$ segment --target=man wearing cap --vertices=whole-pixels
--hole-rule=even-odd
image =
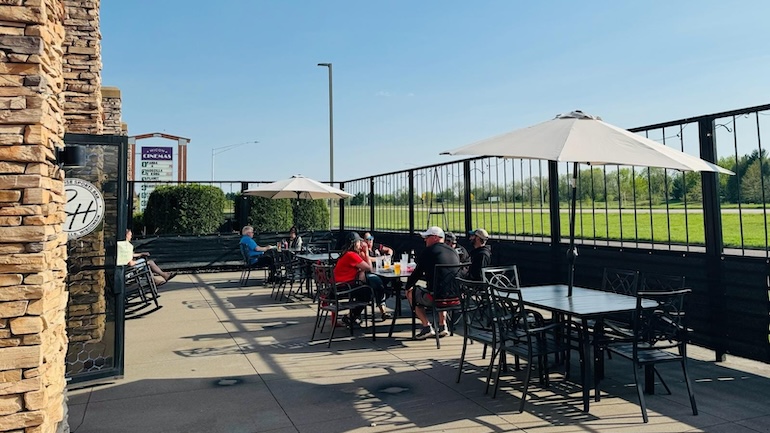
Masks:
[[[444,242],[451,247],[458,253],[459,257],[461,263],[466,263],[469,259],[469,255],[466,249],[461,245],[457,243],[456,235],[451,232],[445,232],[445,238]]]
[[[423,250],[417,259],[416,267],[407,280],[405,286],[407,299],[413,305],[416,298],[420,305],[433,305],[433,283],[436,264],[460,264],[458,255],[454,249],[444,243],[445,232],[439,227],[433,226],[421,234],[425,241],[427,249]],[[422,340],[437,334],[427,317],[424,307],[415,306],[415,313],[421,322],[422,328],[415,338]],[[439,316],[439,323],[438,332],[441,337],[448,335],[445,311],[440,311]],[[415,285],[420,278],[427,282],[427,288]]]
[[[489,266],[491,263],[491,250],[490,246],[486,244],[490,234],[484,229],[480,228],[469,232],[469,239],[473,247],[470,253],[470,259],[471,263],[467,273],[463,276],[470,280],[475,280],[479,281],[483,280],[482,269]]]

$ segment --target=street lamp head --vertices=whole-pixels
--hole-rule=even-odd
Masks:
[[[318,63],[317,66],[331,67],[333,65],[330,63]]]

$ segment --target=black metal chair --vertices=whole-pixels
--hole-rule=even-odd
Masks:
[[[488,267],[482,269],[482,276],[485,282],[490,282],[492,278],[496,275],[500,276],[498,279],[498,284],[502,284],[505,281],[511,282],[516,281],[518,286],[518,270],[516,265],[508,265],[504,266]],[[505,280],[499,280],[501,277],[505,277]]]
[[[668,291],[686,289],[686,281],[684,276],[669,275],[654,273],[642,273],[641,276],[640,291],[650,292],[651,291]]]
[[[125,297],[126,315],[133,313],[146,307],[153,303],[156,309],[161,308],[158,299],[159,295],[153,274],[146,260],[139,258],[134,266],[125,266],[124,271]]]
[[[500,372],[506,368],[506,353],[528,361],[525,370],[524,387],[519,408],[519,412],[523,412],[530,381],[532,369],[537,368],[541,383],[546,387],[549,385],[549,367],[548,356],[568,352],[571,347],[569,339],[571,324],[569,320],[545,323],[539,313],[525,308],[517,280],[512,280],[510,284],[499,284],[507,278],[500,276],[491,280],[490,287],[497,337],[499,342],[493,357],[498,356],[499,360],[496,374],[493,397],[496,397],[500,382]],[[565,367],[569,369],[569,362]]]
[[[457,278],[459,274],[467,264],[437,264],[434,269],[433,288],[433,305],[421,305],[413,292],[412,319],[412,330],[414,339],[416,328],[416,319],[415,308],[419,306],[431,311],[432,317],[432,324],[437,326],[435,334],[437,349],[440,349],[440,333],[438,327],[438,316],[441,311],[447,314],[454,312],[461,312],[462,308],[461,301],[461,292],[459,279]],[[454,329],[451,317],[447,316],[445,322],[451,335],[454,335]]]
[[[361,281],[355,284],[345,283],[336,283],[334,276],[334,265],[313,264],[313,272],[317,293],[317,313],[311,341],[315,340],[316,331],[320,328],[321,333],[330,312],[333,320],[327,346],[330,347],[334,334],[339,313],[353,310],[359,308],[363,308],[364,315],[367,307],[371,308],[371,324],[372,340],[376,341],[375,308],[375,298],[373,289]],[[351,321],[349,328],[350,336],[353,336],[353,325]],[[364,319],[368,322],[369,318],[365,314]]]
[[[497,344],[492,302],[489,286],[486,282],[466,280],[459,277],[459,282],[462,296],[463,342],[463,347],[458,367],[457,382],[458,384],[462,376],[463,367],[469,341],[483,344],[482,360],[486,358],[488,347],[496,348]],[[487,373],[487,392],[491,379],[491,374],[495,357],[491,357]]]
[[[252,264],[250,260],[248,248],[245,244],[239,244],[241,254],[243,261],[243,265],[239,283],[242,286],[247,286],[250,278],[250,274],[252,270],[265,270],[265,280],[267,280],[268,270],[269,272],[269,267],[262,265]]]
[[[631,343],[609,344],[608,350],[632,361],[634,377],[644,422],[648,422],[643,386],[639,376],[639,369],[645,366],[645,383],[648,390],[654,386],[654,376],[656,374],[670,396],[671,392],[655,365],[663,363],[680,363],[687,388],[693,415],[698,414],[695,398],[687,368],[687,353],[686,349],[689,331],[685,323],[684,301],[687,294],[691,293],[691,289],[678,289],[679,290],[638,291],[633,328],[634,339]],[[644,309],[641,304],[644,299],[657,301],[657,306],[651,309]]]

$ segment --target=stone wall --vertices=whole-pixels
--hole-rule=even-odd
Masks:
[[[101,135],[104,131],[104,115],[101,88],[101,76],[99,0],[62,0],[65,7],[65,34],[63,64],[65,85],[64,100],[64,113],[67,133],[76,133]],[[103,339],[106,328],[106,313],[107,303],[105,297],[106,276],[104,270],[96,269],[104,265],[105,224],[89,234],[68,243],[69,275],[67,286],[70,295],[67,328],[71,343],[68,355],[69,373],[88,371],[78,361],[86,344],[99,343]],[[66,177],[86,180],[102,191],[108,175],[105,171],[105,148],[100,146],[88,146],[88,158],[84,167],[68,169]]]
[[[123,129],[124,124],[121,120],[121,93],[119,88],[115,87],[102,87],[101,90],[102,105],[103,111],[103,134],[122,135],[127,135]]]
[[[66,31],[64,46],[63,72],[65,80],[64,105],[66,124],[66,131],[71,133],[102,134],[103,122],[102,116],[101,79],[101,40],[99,14],[100,0],[64,0],[65,10],[65,18],[64,23]]]
[[[63,399],[65,386],[64,360],[67,343],[65,328],[65,311],[67,300],[65,288],[66,237],[63,233],[64,207],[63,174],[55,163],[55,148],[61,147],[64,130],[62,51],[64,36],[64,6],[60,0],[1,0],[0,5],[0,431],[26,432],[54,432],[63,418]]]

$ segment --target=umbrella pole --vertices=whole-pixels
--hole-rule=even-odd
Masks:
[[[577,184],[578,164],[576,161],[573,166],[573,174],[571,180],[571,205],[569,231],[569,248],[567,252],[568,258],[568,296],[572,296],[572,292],[574,281],[575,262],[578,255],[577,249],[575,245],[575,225],[576,203],[576,190]]]

